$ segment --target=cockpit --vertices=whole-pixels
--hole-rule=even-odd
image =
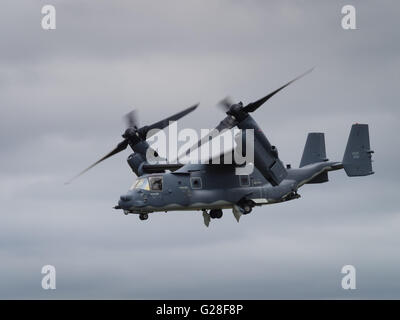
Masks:
[[[138,189],[150,191],[162,191],[163,180],[163,176],[150,176],[152,177],[141,178],[137,179],[133,184],[130,189],[130,190],[134,190]]]
[[[150,190],[149,186],[149,182],[147,178],[140,178],[135,181],[131,187],[130,190],[139,189],[146,190]]]

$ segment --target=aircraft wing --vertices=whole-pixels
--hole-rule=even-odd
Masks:
[[[217,155],[212,156],[206,161],[202,163],[208,164],[217,165],[228,165],[237,167],[239,166],[243,166],[246,164],[240,164],[235,161],[235,158],[236,148],[232,149]]]
[[[178,164],[144,164],[142,167],[143,170],[147,173],[162,173],[166,170],[175,171],[179,169],[185,165],[183,164]]]

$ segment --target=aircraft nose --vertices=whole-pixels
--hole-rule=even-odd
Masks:
[[[132,198],[132,196],[127,194],[125,195],[121,195],[120,198],[121,201],[130,201]]]

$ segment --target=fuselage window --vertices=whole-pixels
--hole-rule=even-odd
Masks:
[[[202,182],[200,177],[192,177],[191,179],[191,183],[192,189],[201,189],[202,187]]]
[[[249,186],[250,184],[250,180],[248,175],[240,175],[239,177],[240,181],[240,185],[243,186]]]
[[[151,177],[149,178],[150,182],[150,189],[154,191],[161,191],[162,189],[162,177]]]

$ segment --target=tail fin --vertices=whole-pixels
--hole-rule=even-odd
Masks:
[[[368,124],[353,124],[350,133],[348,140],[347,145],[343,159],[343,166],[345,171],[348,176],[363,176],[373,174],[372,165],[371,155],[373,152],[370,148],[369,133]]]
[[[302,167],[309,164],[326,161],[328,160],[326,157],[325,144],[324,133],[308,133],[307,140],[304,149],[300,164],[300,167]]]

